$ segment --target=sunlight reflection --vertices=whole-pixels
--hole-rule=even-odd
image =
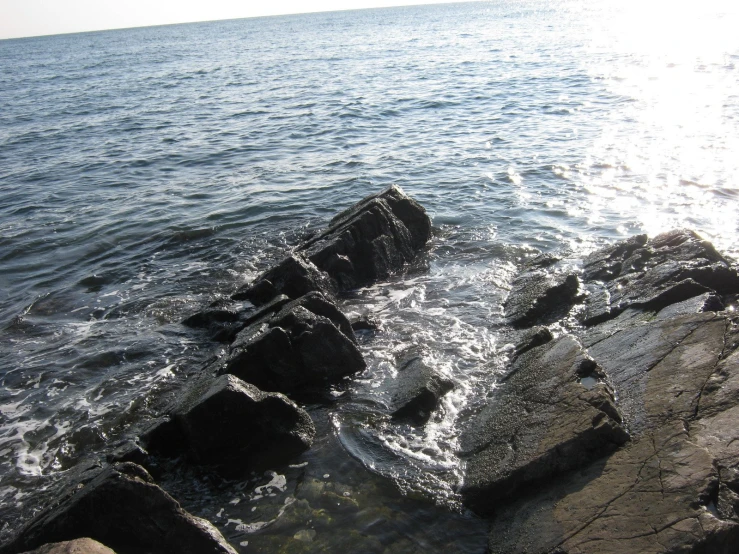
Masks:
[[[636,213],[637,221],[631,222],[635,230],[655,234],[679,226],[694,227],[732,255],[737,256],[737,213],[727,200],[739,193],[739,159],[725,155],[727,151],[739,149],[738,117],[739,77],[736,66],[739,56],[739,4],[727,1],[651,3],[628,0],[607,3],[612,17],[599,20],[592,30],[591,50],[603,53],[601,66],[587,68],[592,78],[603,83],[604,93],[620,99],[610,117],[603,121],[600,136],[590,151],[580,177],[589,197],[592,224],[600,221],[599,213],[618,214]],[[704,224],[695,227],[699,213]],[[706,213],[713,213],[716,217],[706,218]]]

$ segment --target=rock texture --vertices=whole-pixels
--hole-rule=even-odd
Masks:
[[[454,388],[453,381],[445,378],[426,364],[420,356],[412,356],[405,359],[400,366],[396,383],[396,389],[393,395],[392,418],[398,421],[404,421],[416,426],[425,424],[437,408],[442,397]]]
[[[524,327],[539,323],[551,323],[566,314],[574,304],[579,290],[579,281],[577,276],[568,272],[554,273],[545,268],[556,261],[551,258],[536,258],[513,282],[511,291],[504,305],[504,313],[508,322],[515,327]]]
[[[203,379],[187,389],[169,417],[149,431],[142,439],[150,452],[172,455],[187,453],[193,462],[214,466],[229,475],[240,475],[252,470],[263,470],[275,464],[285,463],[310,447],[315,435],[315,428],[310,416],[293,402],[281,394],[264,392],[232,375],[223,375],[214,380]]]
[[[219,372],[232,374],[267,391],[293,392],[322,387],[327,383],[365,369],[365,362],[356,345],[356,339],[350,323],[340,311],[320,293],[310,293],[285,305],[276,313],[267,315],[254,321],[238,334]]]
[[[156,485],[144,469],[134,464],[126,463],[107,468],[89,481],[82,482],[71,488],[53,505],[48,507],[20,531],[14,540],[0,549],[3,554],[8,554],[26,551],[48,543],[73,540],[82,537],[89,537],[111,547],[119,554],[161,553],[168,554],[175,552],[186,554],[235,554],[235,550],[228,544],[217,529],[205,520],[195,517],[184,511],[174,499]]]
[[[595,324],[614,317],[630,306],[657,311],[667,306],[711,291],[721,294],[726,294],[739,289],[739,277],[726,259],[716,251],[712,245],[690,230],[676,230],[648,239],[646,235],[639,235],[605,249],[595,252],[583,261],[583,279],[589,283],[589,292],[582,320],[587,324]]]
[[[75,540],[49,544],[44,545],[30,552],[23,554],[115,554],[114,551],[98,542],[88,538],[75,539]]]
[[[236,292],[234,299],[247,299],[259,305],[280,293],[294,299],[313,291],[319,291],[329,296],[337,292],[352,289],[389,276],[414,258],[418,250],[426,244],[431,234],[431,223],[422,206],[407,196],[398,186],[392,186],[378,194],[369,196],[334,218],[327,229],[301,246],[295,254],[260,276],[252,283]]]
[[[483,513],[494,514],[488,549],[494,553],[590,554],[607,553],[736,552],[739,536],[739,324],[732,305],[739,292],[739,280],[734,266],[692,231],[678,230],[649,239],[642,234],[594,253],[585,260],[579,280],[586,294],[566,301],[586,325],[547,342],[544,329],[532,329],[517,350],[490,403],[462,441],[468,461],[464,493],[470,506]],[[515,296],[535,289],[514,286],[509,305],[544,305],[552,298],[551,287],[542,287],[522,300]],[[596,421],[608,423],[610,447],[597,447],[604,436],[596,433]],[[514,320],[524,326],[550,316],[539,316]],[[586,422],[593,410],[599,413],[588,430]],[[615,441],[613,432],[625,433]]]
[[[629,439],[616,406],[612,391],[607,383],[596,380],[597,368],[574,337],[565,336],[526,351],[517,358],[495,391],[487,406],[462,439],[462,455],[467,461],[467,471],[462,492],[469,505],[481,513],[489,513],[520,489],[544,482],[559,474],[584,465],[614,450]],[[589,388],[580,382],[580,377],[590,377],[595,382]]]

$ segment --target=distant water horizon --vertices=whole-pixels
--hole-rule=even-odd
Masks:
[[[384,545],[424,539],[428,552],[443,552],[460,535],[459,552],[478,552],[485,543],[485,524],[459,508],[456,492],[462,472],[456,452],[460,427],[485,395],[507,353],[499,309],[520,262],[543,252],[562,252],[572,264],[593,249],[637,233],[657,234],[678,227],[692,228],[729,256],[739,258],[739,33],[739,7],[717,2],[665,11],[633,2],[525,0],[452,4],[253,18],[1,40],[0,45],[0,464],[0,538],[7,538],[83,460],[98,459],[132,427],[158,414],[162,401],[219,349],[179,322],[203,306],[230,293],[290,252],[306,234],[363,197],[396,183],[428,209],[435,235],[419,268],[341,299],[348,314],[372,313],[382,321],[384,335],[361,346],[369,368],[336,394],[337,405],[309,407],[326,441],[295,462],[307,476],[350,488],[378,515],[389,502],[399,514],[384,530],[366,530],[350,514],[337,515],[336,531],[367,533]],[[176,475],[163,484],[190,510],[213,521],[243,551],[264,551],[289,539],[262,523],[279,518],[287,498],[300,498],[293,469],[286,470],[287,485],[261,504],[246,492],[273,480],[272,476],[212,487],[203,475]],[[436,419],[419,431],[377,420],[371,403],[383,401],[383,384],[393,377],[393,354],[411,347],[457,384]],[[436,528],[429,538],[414,522],[420,513],[433,519]]]

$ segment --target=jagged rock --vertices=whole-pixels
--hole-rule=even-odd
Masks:
[[[259,306],[245,309],[234,306],[226,306],[214,309],[210,308],[194,314],[183,321],[184,325],[194,328],[206,329],[215,341],[231,343],[237,334],[247,326],[256,321],[272,314],[291,300],[286,295],[278,294]]]
[[[723,311],[739,290],[736,270],[708,243],[691,231],[674,231],[649,239],[643,234],[594,253],[585,260],[582,276],[587,297],[581,317],[589,327],[577,332],[587,350],[587,361],[580,364],[579,383],[593,385],[589,393],[605,382],[614,388],[619,412],[612,413],[613,399],[600,404],[592,398],[589,403],[615,419],[621,417],[633,438],[608,457],[596,458],[536,489],[530,488],[509,502],[498,504],[488,546],[491,553],[592,554],[624,552],[690,552],[733,553],[739,540],[739,333],[733,311]],[[503,390],[518,377],[522,368],[517,366],[538,350],[550,348],[563,338],[530,350],[515,361],[497,390]],[[529,401],[536,398],[539,388],[532,386],[521,394]],[[478,467],[473,462],[468,470],[473,485],[478,475]],[[559,418],[551,418],[554,434],[561,437]],[[482,476],[490,481],[496,465],[483,469]],[[568,356],[560,355],[549,361],[555,366]],[[512,449],[511,459],[520,455]]]
[[[285,463],[310,447],[315,434],[315,428],[309,415],[282,394],[264,392],[232,375],[223,375],[214,380],[204,377],[186,390],[171,413],[169,418],[146,433],[142,439],[150,452],[177,456],[185,451],[194,462],[214,466],[227,474],[239,475],[251,470],[263,470],[273,465]]]
[[[290,257],[260,276],[252,283],[242,288],[234,295],[233,299],[247,299],[259,305],[279,293],[285,294],[291,298],[297,298],[313,291],[319,291],[330,296],[339,291],[349,290],[388,276],[413,259],[416,253],[430,239],[431,229],[430,221],[423,207],[409,197],[397,186],[392,186],[378,194],[369,196],[334,218],[326,231],[307,241]]]
[[[351,322],[351,326],[354,331],[375,331],[381,328],[381,322],[371,316],[361,316]]]
[[[597,382],[589,389],[577,378],[593,374],[596,366],[573,337],[565,336],[521,352],[503,381],[495,390],[486,407],[463,435],[461,441],[461,456],[468,461],[462,494],[467,504],[480,513],[490,513],[517,491],[546,481],[567,471],[584,466],[612,451],[629,439],[614,402],[613,392],[605,382]]]
[[[45,509],[22,529],[14,539],[0,549],[3,554],[8,554],[37,548],[43,544],[71,540],[81,537],[89,537],[111,547],[119,554],[168,554],[175,552],[186,554],[236,554],[217,529],[207,521],[193,516],[182,509],[177,501],[156,485],[150,475],[141,467],[131,463],[123,463],[103,470],[90,480],[84,481],[71,488],[56,502]]]
[[[82,538],[74,540],[48,544],[42,546],[32,551],[23,554],[116,554],[114,551],[98,542],[88,538]]]
[[[314,291],[321,292],[327,296],[331,297],[337,292],[336,285],[328,275],[299,253],[287,258],[257,278],[253,283],[243,286],[231,298],[235,300],[248,300],[257,305],[266,303],[279,294],[283,294],[290,298],[294,299]]]
[[[739,277],[734,267],[709,244],[692,231],[678,230],[659,235],[650,240],[644,235],[640,235],[593,253],[584,260],[583,273],[587,295],[581,321],[587,325],[593,325],[614,317],[629,307],[657,311],[667,306],[708,293],[726,294],[739,292]]]
[[[426,423],[438,406],[441,397],[453,389],[454,385],[452,381],[445,378],[426,364],[418,355],[404,361],[399,369],[395,383],[396,391],[392,396],[393,407],[392,418],[398,421],[406,421],[413,425],[422,425]]]
[[[265,390],[282,392],[303,391],[307,388],[319,386],[365,369],[365,362],[355,343],[356,339],[350,324],[344,315],[319,293],[312,293],[287,304],[276,314],[256,321],[239,333],[233,344],[220,373],[230,373]]]
[[[558,319],[567,313],[575,303],[579,288],[579,280],[575,274],[553,273],[535,266],[520,274],[512,283],[512,288],[504,304],[504,314],[508,322],[515,327],[525,327],[538,323],[550,323]]]
[[[550,330],[546,327],[540,326],[530,330],[522,336],[515,348],[514,356],[517,357],[538,346],[545,344],[554,338]]]

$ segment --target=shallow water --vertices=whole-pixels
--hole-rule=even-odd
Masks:
[[[178,322],[208,302],[228,294],[287,253],[308,230],[368,194],[396,182],[428,208],[436,230],[431,244],[408,274],[349,294],[341,303],[348,314],[372,313],[383,323],[380,333],[361,337],[368,370],[336,388],[334,404],[309,406],[320,432],[316,445],[290,467],[232,484],[176,466],[161,482],[191,510],[212,520],[244,551],[365,549],[369,551],[482,551],[486,524],[460,511],[455,491],[463,472],[455,453],[460,429],[484,400],[509,352],[499,310],[519,261],[538,252],[568,249],[572,258],[627,235],[690,226],[732,256],[737,256],[739,116],[739,9],[727,3],[676,4],[667,12],[628,2],[546,2],[535,0],[389,9],[255,19],[0,41],[0,462],[0,536],[6,537],[81,460],[100,455],[132,425],[154,416],[189,373],[196,372],[219,348]],[[431,422],[421,430],[389,422],[383,415],[396,357],[412,347],[456,384]],[[282,476],[266,495],[255,491]]]

